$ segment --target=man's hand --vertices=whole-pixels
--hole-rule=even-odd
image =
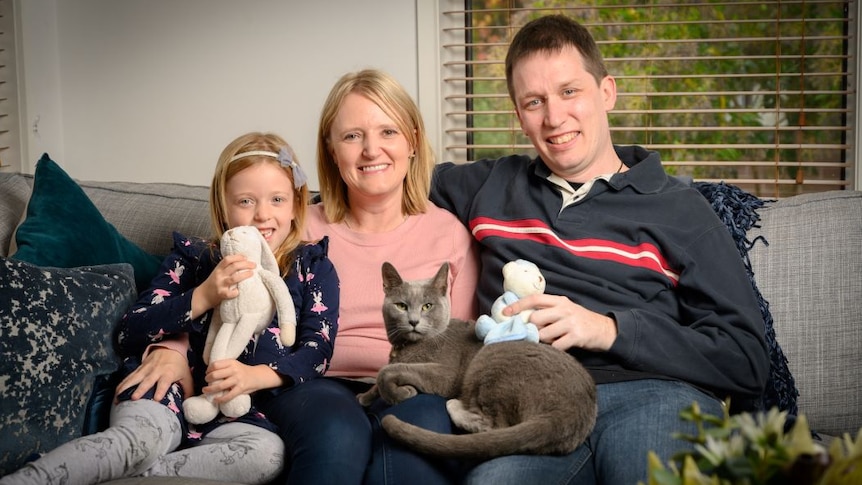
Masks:
[[[139,367],[123,379],[116,388],[115,397],[124,391],[136,385],[138,386],[131,396],[131,400],[138,400],[150,389],[155,386],[154,401],[162,401],[172,383],[179,382],[184,392],[186,398],[192,396],[194,392],[193,380],[186,357],[175,350],[157,347],[150,352]]]
[[[233,359],[225,359],[211,362],[207,370],[206,379],[208,385],[202,389],[203,393],[214,394],[224,391],[224,393],[215,398],[213,402],[219,404],[226,402],[242,394],[250,394],[262,389],[267,389],[280,386],[284,383],[281,376],[272,369],[265,365],[258,365],[250,366]]]
[[[573,347],[594,351],[606,351],[611,348],[617,336],[617,324],[611,317],[593,312],[563,296],[539,294],[525,297],[503,309],[503,315],[509,316],[530,309],[534,310],[529,319],[539,330],[540,341],[547,343],[561,350],[567,350]]]

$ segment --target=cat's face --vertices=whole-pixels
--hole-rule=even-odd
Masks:
[[[383,317],[389,341],[394,345],[413,342],[436,336],[444,331],[448,325],[450,313],[449,301],[447,293],[449,264],[444,263],[433,278],[425,280],[404,281],[394,267],[388,262],[382,266],[384,292]]]

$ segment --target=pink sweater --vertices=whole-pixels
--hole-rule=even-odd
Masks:
[[[450,262],[450,292],[452,317],[475,320],[477,311],[475,295],[479,265],[472,235],[452,214],[429,203],[428,212],[410,217],[392,232],[376,234],[355,233],[343,224],[328,224],[321,205],[308,207],[307,227],[304,238],[313,241],[329,235],[329,257],[337,270],[340,282],[340,316],[333,357],[327,376],[358,378],[374,378],[381,367],[387,363],[390,347],[383,324],[381,307],[384,297],[382,285],[381,264],[386,261],[392,263],[405,280],[432,278],[444,261]]]

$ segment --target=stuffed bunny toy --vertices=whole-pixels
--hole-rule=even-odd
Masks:
[[[505,307],[526,296],[543,293],[545,289],[545,279],[537,266],[533,262],[519,259],[505,264],[502,270],[504,281],[503,285],[504,293],[496,299],[491,308],[491,316],[481,315],[477,320],[475,328],[477,336],[487,344],[516,340],[539,341],[538,327],[528,321],[532,310],[525,310],[509,317],[503,315],[502,311]]]
[[[254,276],[238,283],[239,293],[237,297],[224,300],[214,312],[202,357],[206,363],[224,359],[234,359],[240,356],[250,341],[268,327],[275,313],[278,317],[279,337],[283,345],[292,346],[296,335],[296,316],[292,298],[288,289],[281,277],[276,259],[265,240],[256,228],[249,226],[239,226],[224,232],[220,242],[222,256],[242,254],[255,263]],[[185,400],[183,407],[187,419],[190,423],[199,424],[209,422],[217,416],[220,410],[227,417],[238,417],[247,413],[251,406],[251,397],[247,394],[243,394],[217,406],[212,401],[215,395],[194,396]]]

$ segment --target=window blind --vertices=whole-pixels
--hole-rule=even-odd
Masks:
[[[592,32],[618,85],[618,101],[609,116],[615,144],[636,144],[659,151],[668,172],[706,181],[726,181],[764,197],[786,197],[794,194],[852,187],[856,83],[858,71],[856,0],[768,0],[744,1],[671,0],[543,1],[505,0],[441,0],[442,90],[444,124],[443,159],[463,162],[518,152],[535,154],[528,139],[522,134],[506,90],[503,64],[508,43],[519,27],[537,16],[560,12],[577,20]]]
[[[15,65],[15,46],[14,23],[13,0],[0,0],[0,170],[7,170],[20,169],[20,156],[18,120],[17,83]]]

